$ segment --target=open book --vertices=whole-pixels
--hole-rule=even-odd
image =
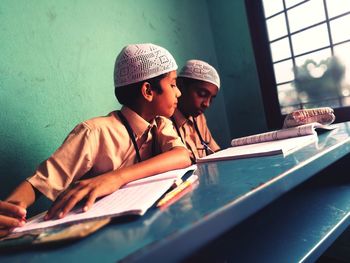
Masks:
[[[258,143],[239,146],[231,147],[225,149],[204,157],[197,159],[197,163],[202,163],[214,161],[228,160],[248,158],[262,156],[267,156],[281,154],[285,156],[297,150],[306,145],[317,141],[318,138],[317,135],[308,135],[299,137],[283,139],[282,140],[270,141]]]
[[[285,156],[309,144],[316,142],[318,139],[316,129],[331,130],[336,128],[338,126],[332,125],[324,125],[317,123],[311,123],[291,128],[273,131],[250,136],[240,138],[232,140],[231,145],[233,146],[210,155],[197,159],[197,163],[202,163],[214,161],[238,159],[262,156],[265,156],[281,154]]]
[[[31,231],[37,229],[41,229],[74,222],[79,222],[98,218],[111,217],[115,217],[125,215],[137,215],[142,216],[165,192],[169,190],[174,183],[178,180],[187,172],[191,170],[195,170],[197,166],[193,165],[187,168],[175,170],[152,176],[131,182],[113,193],[99,200],[86,212],[81,212],[81,209],[77,208],[69,212],[63,219],[44,220],[44,213],[30,220],[22,227],[15,228],[13,232],[17,233]]]
[[[315,122],[314,123],[310,123],[290,128],[278,130],[273,131],[254,135],[238,138],[231,141],[231,146],[238,146],[251,144],[277,140],[296,137],[307,135],[317,134],[316,130],[332,130],[336,128],[336,125],[323,125],[319,123]]]

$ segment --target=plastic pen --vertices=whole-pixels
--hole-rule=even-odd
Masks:
[[[205,150],[206,150],[208,154],[215,153],[215,151],[214,151],[210,148],[208,144],[203,141],[201,142]]]
[[[159,207],[167,203],[188,187],[198,180],[198,176],[194,174],[193,174],[185,181],[177,187],[168,193],[158,202],[157,207]]]

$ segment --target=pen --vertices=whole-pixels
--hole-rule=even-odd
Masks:
[[[159,207],[167,203],[168,202],[180,193],[185,189],[190,186],[195,182],[198,180],[198,176],[194,174],[193,174],[185,181],[177,187],[168,193],[158,202],[157,207]]]
[[[214,153],[216,152],[214,151],[210,148],[208,144],[203,141],[201,142],[207,153],[207,154]]]

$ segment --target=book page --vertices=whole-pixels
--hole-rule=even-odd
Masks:
[[[197,163],[202,163],[215,161],[228,160],[247,158],[261,156],[273,155],[282,153],[282,151],[278,145],[271,144],[270,142],[264,142],[257,144],[251,144],[239,146],[231,147],[219,151],[204,157],[197,159]]]
[[[248,158],[261,156],[265,156],[281,154],[284,156],[299,149],[304,146],[313,142],[317,142],[317,137],[316,133],[311,135],[303,136],[272,141],[258,143],[239,146],[232,147],[222,150],[210,155],[197,159],[197,163],[201,163],[215,161]]]
[[[81,208],[77,208],[68,213],[64,218],[45,221],[44,218],[45,214],[44,214],[29,221],[22,227],[16,228],[12,232],[23,232],[50,227],[63,224],[85,220],[110,216],[133,215],[143,215],[173,184],[175,180],[182,177],[188,170],[193,170],[197,167],[195,165],[184,169],[175,170],[161,174],[152,176],[132,182],[111,194],[99,200],[86,212],[81,212]]]
[[[192,165],[186,168],[173,170],[156,175],[151,176],[147,177],[131,182],[127,184],[128,186],[133,185],[137,185],[141,183],[147,183],[162,180],[172,179],[175,180],[181,179],[184,174],[189,171],[198,169],[196,165]]]
[[[231,146],[239,146],[243,145],[259,143],[263,142],[279,140],[289,138],[297,137],[307,135],[317,134],[316,129],[330,130],[336,128],[336,125],[323,125],[319,123],[310,123],[290,128],[278,130],[273,131],[244,137],[238,138],[231,141]]]
[[[310,135],[305,135],[296,137],[288,138],[271,142],[268,143],[276,143],[282,150],[283,157],[284,156],[286,156],[302,148],[307,145],[312,144],[317,144],[318,140],[318,137],[316,133],[314,133]]]

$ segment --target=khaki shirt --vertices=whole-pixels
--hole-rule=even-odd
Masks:
[[[186,118],[178,109],[176,109],[173,118],[175,122],[174,126],[176,125],[180,131],[180,135],[189,150],[190,150],[192,159],[195,160],[198,158],[206,156],[206,152],[204,147],[201,142],[199,136],[196,131],[194,126],[193,117]],[[220,150],[219,146],[213,138],[209,130],[204,114],[201,114],[195,119],[200,133],[203,139],[213,152]]]
[[[136,152],[127,130],[119,118],[116,112],[112,112],[106,116],[94,118],[83,122],[76,126],[67,137],[61,146],[46,160],[39,166],[32,176],[27,179],[32,185],[49,198],[53,200],[73,182],[81,178],[86,175],[90,177],[95,176],[123,167],[129,166],[137,162]],[[168,151],[176,146],[185,147],[181,140],[173,128],[171,121],[163,117],[157,117],[150,124],[136,113],[127,107],[123,107],[121,111],[129,123],[134,133],[142,161],[152,157],[152,148],[155,148],[156,154]],[[155,133],[157,143],[152,146],[153,139],[151,130],[152,126]]]

